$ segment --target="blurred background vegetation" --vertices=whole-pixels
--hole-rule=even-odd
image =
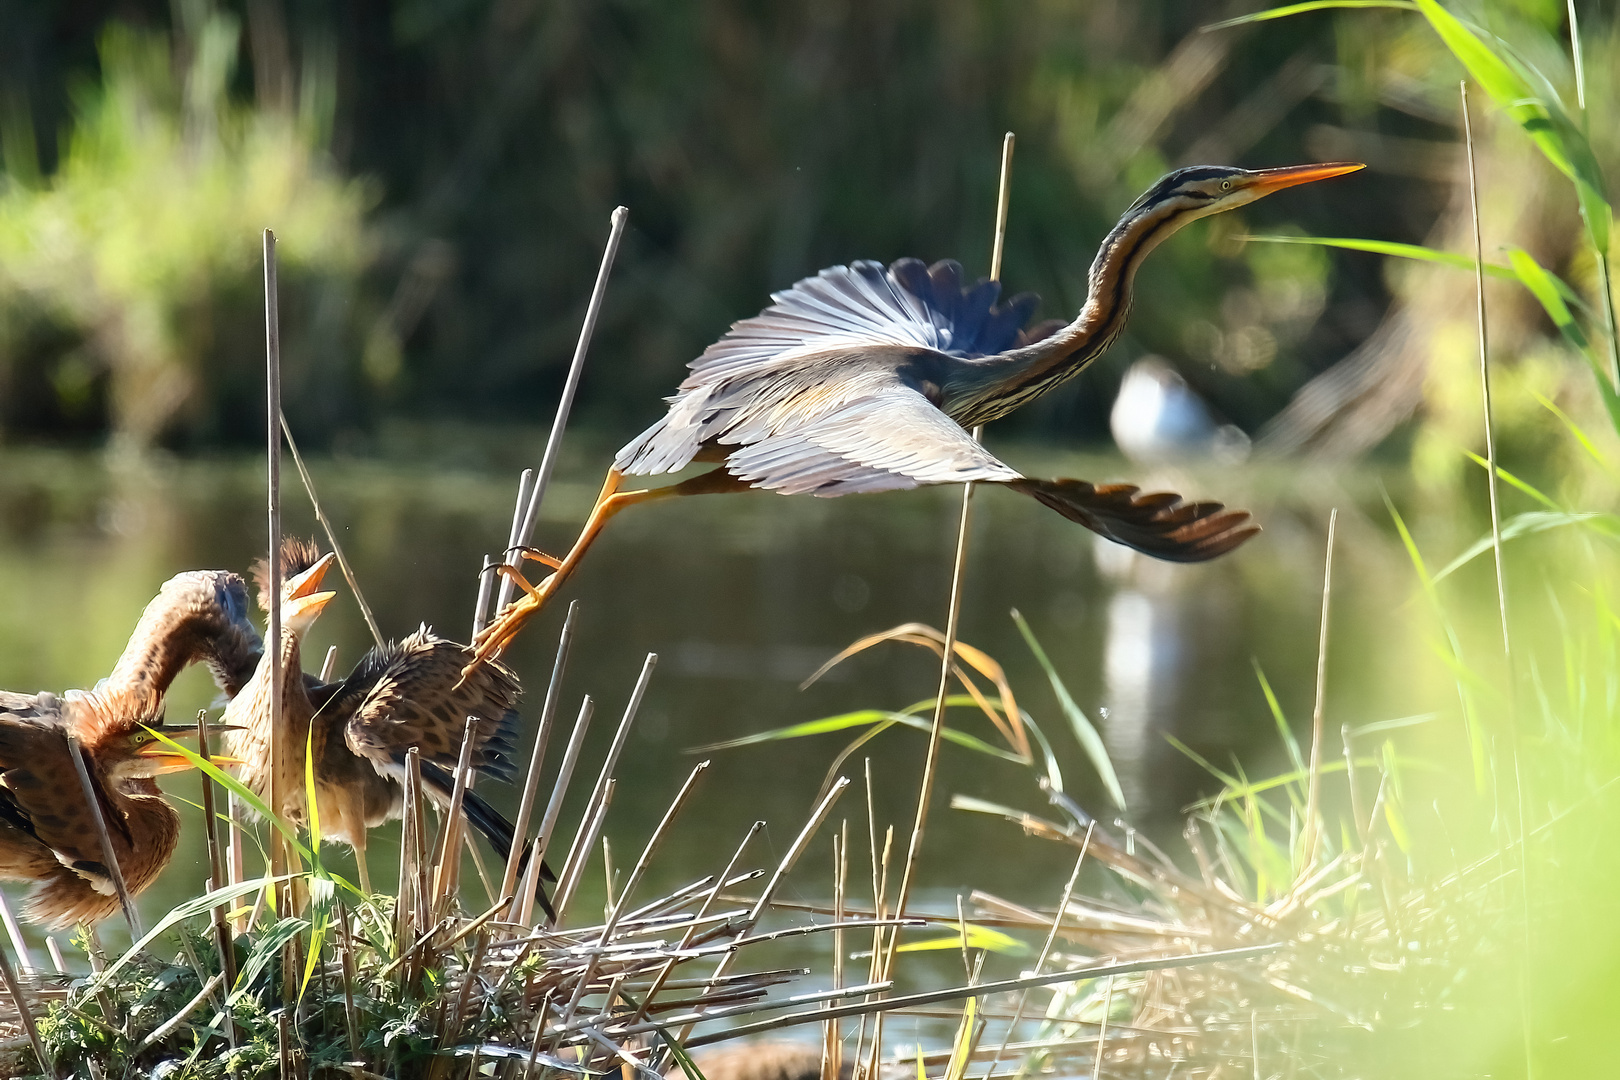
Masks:
[[[985,0],[666,4],[631,0],[410,0],[331,5],[295,0],[11,1],[0,19],[0,435],[190,449],[249,444],[258,438],[262,343],[257,230],[270,225],[282,238],[289,418],[311,443],[361,453],[394,420],[545,423],[572,346],[613,205],[628,204],[632,221],[583,390],[580,418],[610,443],[648,423],[692,356],[777,287],[851,258],[954,257],[986,273],[999,134],[1019,134],[1005,270],[1009,289],[1038,291],[1047,318],[1077,309],[1094,244],[1125,205],[1165,168],[1197,161],[1261,165],[1353,157],[1371,166],[1355,180],[1292,193],[1180,236],[1148,266],[1127,339],[1092,372],[1000,425],[1006,435],[1075,441],[1105,439],[1107,410],[1125,367],[1148,352],[1165,357],[1224,415],[1275,448],[1350,457],[1387,443],[1434,475],[1456,469],[1455,445],[1474,445],[1470,280],[1454,271],[1320,249],[1240,243],[1245,231],[1372,237],[1460,249],[1465,238],[1454,64],[1421,19],[1402,11],[1336,11],[1203,33],[1205,25],[1255,5],[1184,0],[1010,3]],[[1511,124],[1481,139],[1488,251],[1510,239],[1589,292],[1595,284],[1566,192]],[[1581,415],[1591,409],[1589,381],[1527,295],[1504,285],[1494,309],[1505,371]],[[1612,167],[1620,147],[1610,106],[1620,54],[1612,15],[1591,4],[1585,27],[1595,148]],[[1560,72],[1565,0],[1504,0],[1472,15]],[[1509,404],[1502,417],[1507,441],[1537,439]]]

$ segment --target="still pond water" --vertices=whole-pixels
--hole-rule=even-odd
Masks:
[[[1267,530],[1235,555],[1205,566],[1179,567],[1129,557],[1026,498],[992,489],[977,497],[960,636],[1004,663],[1020,704],[1050,737],[1070,793],[1106,822],[1118,816],[1066,724],[1056,698],[1008,614],[1023,612],[1078,703],[1099,727],[1121,779],[1131,824],[1162,840],[1175,837],[1184,806],[1219,786],[1166,738],[1173,736],[1222,766],[1238,761],[1251,777],[1283,770],[1286,759],[1254,670],[1263,668],[1296,730],[1304,731],[1311,712],[1327,509],[1341,508],[1329,697],[1330,729],[1394,715],[1400,700],[1369,674],[1406,643],[1389,639],[1389,617],[1409,598],[1410,576],[1387,528],[1373,478],[1230,471],[1153,476],[1122,461],[1027,447],[1000,448],[1027,471],[1163,485],[1254,509]],[[634,509],[614,523],[563,596],[582,605],[561,715],[569,722],[586,692],[598,700],[597,719],[563,821],[569,837],[646,653],[658,653],[657,671],[618,772],[618,793],[605,829],[622,876],[696,760],[688,748],[861,708],[897,709],[933,695],[938,663],[918,648],[888,643],[851,660],[805,691],[798,684],[848,642],[905,622],[943,624],[960,492],[956,488],[823,500],[762,494],[694,499]],[[111,462],[101,454],[0,448],[0,686],[21,691],[89,686],[108,671],[143,605],[172,573],[203,566],[244,570],[264,548],[262,466],[251,460]],[[538,454],[539,436],[526,432],[503,441],[504,451],[456,463],[412,440],[366,459],[312,459],[315,482],[385,635],[402,636],[423,622],[466,640],[481,557],[505,543],[517,467]],[[922,901],[953,911],[955,893],[980,888],[1030,905],[1052,905],[1073,855],[999,820],[947,808],[956,793],[1048,814],[1033,770],[947,744],[920,877]],[[769,822],[753,865],[774,865],[798,831],[832,762],[854,731],[716,752],[710,774],[642,886],[647,898],[719,869],[751,821]],[[894,727],[852,757],[842,771],[859,781],[862,757],[871,756],[879,824],[894,822],[903,852],[927,737]],[[196,811],[187,806],[181,849],[163,878],[139,900],[148,923],[201,886],[204,859]],[[553,550],[567,546],[596,489],[596,470],[566,465],[547,504],[538,542]],[[565,603],[532,622],[508,657],[528,688],[528,722],[537,715]],[[307,667],[336,644],[343,671],[371,644],[355,603],[341,593],[311,635]],[[829,828],[784,887],[784,899],[823,900],[830,894]],[[192,669],[170,694],[169,718],[179,723],[215,699],[205,672]],[[287,529],[314,535],[313,515],[288,461]],[[865,838],[866,805],[857,782],[831,817]],[[372,873],[387,882],[397,845],[397,824],[372,838]],[[575,902],[582,917],[603,901],[600,851]],[[952,723],[999,746],[985,718],[960,709]],[[510,813],[517,793],[493,782],[480,790]],[[164,781],[177,797],[198,798],[194,774]],[[851,851],[858,868],[867,859],[864,838]],[[108,945],[122,940],[121,926],[106,924]]]

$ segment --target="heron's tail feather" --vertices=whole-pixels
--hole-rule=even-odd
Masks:
[[[1228,510],[1219,502],[1189,502],[1173,492],[1145,493],[1131,484],[1094,485],[1078,479],[1040,480],[1025,478],[1007,482],[1007,486],[1026,493],[1070,519],[1111,540],[1158,559],[1179,562],[1202,562],[1231,551],[1262,530],[1246,510]]]

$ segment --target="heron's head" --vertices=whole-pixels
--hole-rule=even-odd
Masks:
[[[1160,179],[1127,212],[1126,218],[1155,216],[1177,227],[1198,219],[1246,205],[1276,191],[1353,172],[1365,167],[1359,163],[1342,162],[1294,166],[1260,170],[1248,170],[1227,166],[1193,166],[1180,169]]]
[[[171,739],[197,734],[196,727],[153,723],[134,727],[106,738],[96,750],[110,776],[114,780],[149,778],[162,774],[183,771],[195,767],[193,761],[169,743],[158,737],[159,733]],[[240,759],[214,754],[210,760],[219,767],[241,764]],[[215,732],[242,730],[236,727],[216,725],[210,729]]]
[[[283,589],[284,597],[282,615],[284,628],[301,637],[307,632],[326,605],[334,598],[335,593],[318,591],[324,577],[334,562],[333,554],[327,553],[306,569],[288,578]]]

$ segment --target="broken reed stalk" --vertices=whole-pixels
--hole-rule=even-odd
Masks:
[[[970,482],[964,485],[954,558],[938,688],[915,818],[894,909],[897,914],[903,914],[908,900],[926,826],[941,742],[958,630],[967,545],[971,524],[974,485]],[[1011,164],[1015,140],[1014,132],[1007,132],[1003,140],[995,231],[992,248],[991,280],[999,282],[1008,203]],[[897,930],[890,936],[882,971],[884,979],[891,973],[899,942]],[[974,441],[982,439],[981,424],[972,431]]]
[[[4,949],[0,947],[0,975],[16,1009],[21,1023],[41,1067],[54,1076],[59,1074],[54,1064],[47,1056],[27,1001],[24,996],[16,973],[9,956]]]
[[[225,880],[225,859],[218,832],[218,819],[213,780],[205,773],[200,773],[202,788],[201,792],[210,875],[205,891],[211,892],[220,887]],[[219,904],[212,909],[211,924],[222,973],[228,986],[235,986],[237,972],[235,950],[226,919],[227,904]],[[197,719],[199,756],[206,762],[212,763],[209,731],[206,710],[198,710]],[[227,1042],[233,1049],[237,1044],[236,1028],[230,1010],[223,1010]]]
[[[336,531],[327,517],[315,489],[310,473],[306,467],[284,414],[278,411],[281,430],[285,437],[287,446],[305,490],[310,500],[316,520],[321,526],[336,560],[377,646],[383,646],[384,640],[372,610],[358,584],[356,577],[337,537]]]
[[[564,920],[567,908],[582,877],[589,853],[601,831],[612,802],[617,783],[616,779],[608,779],[592,807],[587,808],[590,814],[589,818],[582,822],[580,834],[576,836],[577,856],[559,875],[556,895],[553,902],[557,925],[561,925]]]
[[[573,601],[569,606],[560,635],[557,654],[536,732],[534,745],[517,815],[514,820],[514,840],[508,855],[499,891],[501,896],[512,895],[517,885],[518,869],[543,770],[544,760],[560,697],[561,683],[572,642],[579,602]],[[514,517],[514,529],[518,523]]]
[[[725,975],[736,955],[736,950],[760,919],[782,881],[791,870],[850,781],[845,777],[839,777],[815,809],[762,891],[754,906],[740,924],[730,943],[730,951],[726,952],[713,971],[705,992],[711,991],[721,977]],[[676,1040],[684,1045],[696,1021],[685,1025]]]
[[[559,872],[558,897],[571,896],[595,842],[595,838],[586,839],[589,825],[603,801],[622,752],[657,662],[657,653],[648,653],[646,659],[600,771],[598,780],[581,819],[581,824],[565,861],[564,869]],[[562,917],[563,904],[555,904],[559,925]]]
[[[1285,946],[1279,942],[1174,956],[1165,956],[1121,962],[1092,965],[1049,974],[910,994],[868,1003],[859,1003],[792,1014],[765,1021],[731,1027],[724,1030],[679,1040],[689,1049],[787,1027],[809,1024],[880,1009],[890,1011],[944,1002],[1129,974],[1251,959],[1270,954]],[[864,992],[867,986],[846,988],[845,994]]]
[[[477,719],[469,715],[464,727],[464,735],[455,775],[451,798],[445,817],[443,844],[436,852],[433,899],[433,909],[436,915],[448,914],[447,907],[457,890],[462,844],[462,811],[471,771],[471,758],[475,742]]]
[[[1330,512],[1328,524],[1318,652],[1316,670],[1305,818],[1299,865],[1296,881],[1301,881],[1308,877],[1314,865],[1320,838],[1320,804],[1321,758],[1324,729],[1326,666],[1328,649],[1337,509],[1333,508]]]
[[[556,413],[539,469],[535,477],[517,540],[505,554],[507,564],[516,569],[521,566],[522,557],[517,548],[530,544],[538,521],[539,511],[551,479],[563,433],[566,427],[585,359],[599,316],[607,284],[628,219],[628,208],[619,205],[612,213],[609,236]],[[515,586],[511,579],[503,575],[495,611],[497,615],[511,599]]]
[[[1038,956],[1033,974],[1040,975],[1051,953],[1063,919],[1074,894],[1096,824],[1094,820],[1087,824],[1086,836],[1072,873],[1066,885],[1049,931]],[[996,1068],[1006,1051],[1027,1006],[1029,990],[1022,991],[1004,1037],[986,1071],[984,1080],[991,1080]]]
[[[847,872],[848,818],[843,821],[840,834],[833,838],[833,878],[834,924],[841,925],[844,920],[844,907]],[[822,1080],[838,1080],[842,1067],[842,1033],[839,1021],[833,1020],[825,1024],[821,1073]],[[842,988],[844,980],[843,960],[844,948],[844,933],[841,928],[833,932],[832,987],[835,991]]]
[[[524,883],[517,920],[522,925],[532,925],[535,896],[539,888],[540,868],[556,826],[594,711],[594,702],[588,694],[582,702],[570,740],[567,746],[537,838]]]
[[[33,973],[39,971],[34,962],[10,906],[3,893],[0,891],[0,920],[3,924],[24,973]]]
[[[708,913],[721,891],[732,877],[735,868],[749,844],[767,824],[757,819],[750,828],[701,904],[687,928],[676,951],[683,952],[689,948],[698,930],[699,923]],[[667,984],[669,976],[677,962],[676,957],[670,957],[655,977],[635,1015],[632,1022],[638,1022],[645,1017],[648,1007],[658,992]],[[712,984],[713,979],[700,985],[706,986]]]
[[[488,607],[494,587],[494,579],[499,576],[490,569],[498,563],[489,556],[485,555],[476,599],[471,640],[476,640],[488,621]],[[525,468],[521,473],[506,545],[502,557],[503,563],[519,545],[519,536],[535,470]]]
[[[107,870],[129,927],[133,940],[138,941],[145,935],[127,887],[95,787],[89,774],[78,739],[72,733],[64,733],[92,820],[95,824]]]

